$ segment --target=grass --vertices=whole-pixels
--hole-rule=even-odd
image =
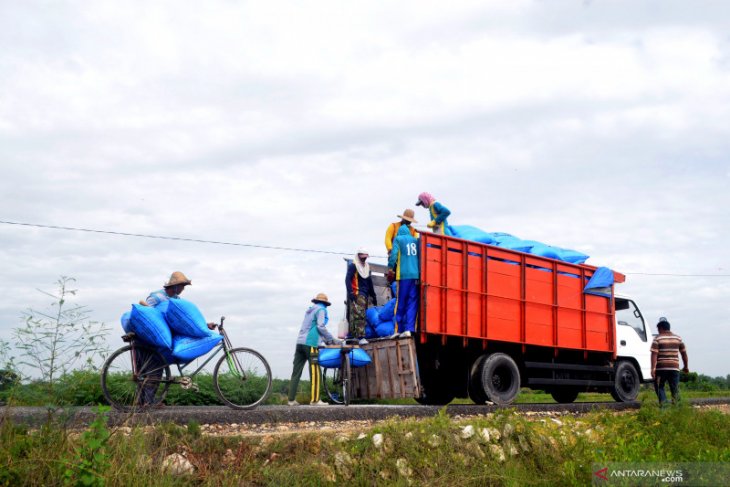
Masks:
[[[202,434],[199,424],[184,427],[167,424],[148,429],[130,428],[107,429],[102,418],[84,432],[67,431],[61,424],[49,424],[35,431],[4,421],[0,428],[0,485],[214,486],[221,485],[416,485],[589,485],[594,462],[657,462],[661,461],[730,462],[730,415],[682,406],[662,410],[647,401],[640,410],[623,413],[598,412],[576,417],[521,416],[510,410],[465,420],[451,418],[443,414],[427,419],[392,418],[368,429],[250,437],[213,437]],[[162,467],[171,454],[182,454],[194,468],[190,473],[176,474]],[[82,459],[84,469],[76,467]]]

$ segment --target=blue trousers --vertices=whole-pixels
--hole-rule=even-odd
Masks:
[[[667,403],[667,399],[665,389],[665,384],[668,382],[672,398],[672,402],[675,403],[679,400],[679,371],[673,370],[658,370],[656,373],[656,378],[654,383],[659,402],[662,406]]]
[[[415,327],[418,310],[418,287],[416,279],[404,279],[397,281],[397,296],[395,312],[395,333],[401,333],[406,331],[415,332]]]

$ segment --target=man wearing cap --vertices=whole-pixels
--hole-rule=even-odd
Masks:
[[[369,254],[365,248],[360,247],[353,259],[348,265],[345,281],[347,296],[347,315],[349,327],[349,333],[351,337],[364,339],[366,322],[366,313],[368,306],[368,301],[372,301],[373,305],[377,305],[377,300],[371,274],[371,270],[367,261]]]
[[[402,224],[393,243],[393,248],[388,260],[389,274],[395,270],[396,289],[395,334],[401,333],[401,336],[409,336],[415,329],[418,307],[418,280],[420,275],[419,268],[419,244],[417,239],[412,236],[409,227],[410,223]]]
[[[385,246],[389,257],[392,250],[394,240],[397,235],[401,225],[408,225],[418,223],[414,218],[415,214],[413,209],[406,209],[402,215],[396,215],[401,221],[392,223],[387,228],[385,236]],[[409,226],[410,232],[414,238],[418,238],[418,233],[414,228]]]
[[[672,397],[672,402],[676,404],[679,399],[679,356],[681,355],[684,365],[683,372],[688,373],[688,358],[685,345],[680,337],[670,331],[671,326],[667,319],[662,317],[657,324],[659,334],[653,341],[651,347],[651,372],[659,402],[662,407],[667,403],[665,391],[665,383],[669,383],[670,390]]]
[[[421,206],[429,210],[431,220],[427,225],[435,233],[446,235],[452,235],[452,234],[448,226],[447,217],[451,214],[450,210],[440,203],[428,192],[422,192],[418,197],[416,204],[416,206]]]
[[[300,404],[295,400],[299,383],[305,362],[309,362],[311,387],[310,392],[310,404],[317,406],[328,405],[320,399],[320,393],[321,371],[318,362],[318,347],[322,342],[329,344],[335,341],[333,337],[326,328],[329,319],[326,307],[331,305],[326,294],[320,293],[311,300],[313,305],[309,307],[304,316],[297,340],[293,363],[293,370],[289,386],[288,405],[293,406]]]

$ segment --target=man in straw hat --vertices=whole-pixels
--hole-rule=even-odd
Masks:
[[[402,215],[396,215],[401,221],[392,223],[387,228],[385,236],[385,246],[389,257],[392,250],[394,240],[397,235],[400,228],[403,225],[409,226],[410,232],[414,238],[418,238],[418,234],[416,230],[409,225],[419,223],[414,219],[415,213],[413,209],[406,209]]]
[[[377,301],[375,290],[372,280],[371,271],[367,260],[369,256],[369,252],[364,247],[360,247],[354,257],[352,262],[348,263],[345,281],[347,296],[347,315],[350,336],[354,338],[360,338],[363,344],[368,343],[365,339],[366,315],[369,300],[376,306]]]
[[[320,392],[321,372],[318,360],[318,347],[322,341],[327,344],[336,342],[333,337],[325,327],[329,320],[326,308],[331,305],[326,294],[320,292],[310,301],[314,304],[307,309],[298,335],[293,362],[293,370],[289,386],[288,405],[293,406],[300,404],[295,399],[299,383],[305,362],[309,362],[310,368],[310,404],[316,406],[324,406],[328,404],[320,400]]]
[[[172,299],[178,299],[180,294],[182,293],[186,285],[191,285],[192,283],[181,271],[174,271],[171,275],[169,280],[163,285],[163,289],[150,293],[150,294],[145,301],[139,303],[149,306],[156,306],[165,301]]]

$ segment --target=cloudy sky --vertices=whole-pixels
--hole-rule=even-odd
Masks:
[[[118,318],[130,305],[161,286],[173,270],[182,270],[194,281],[183,296],[197,303],[211,321],[225,314],[234,343],[261,349],[279,377],[289,376],[296,333],[312,295],[324,291],[332,298],[332,322],[343,315],[345,255],[363,244],[382,257],[384,228],[427,190],[452,210],[451,224],[467,224],[584,251],[593,265],[607,265],[628,275],[620,290],[635,297],[651,326],[666,315],[688,345],[691,369],[714,376],[729,374],[730,276],[730,6],[725,2],[634,1],[268,2],[213,1],[209,2],[0,1],[0,221],[28,223],[335,252],[328,254],[127,237],[0,224],[0,338],[9,341],[24,309],[49,304],[37,288],[50,291],[61,274],[77,278],[78,302],[92,308],[94,319],[112,324],[111,347],[120,345]]]

